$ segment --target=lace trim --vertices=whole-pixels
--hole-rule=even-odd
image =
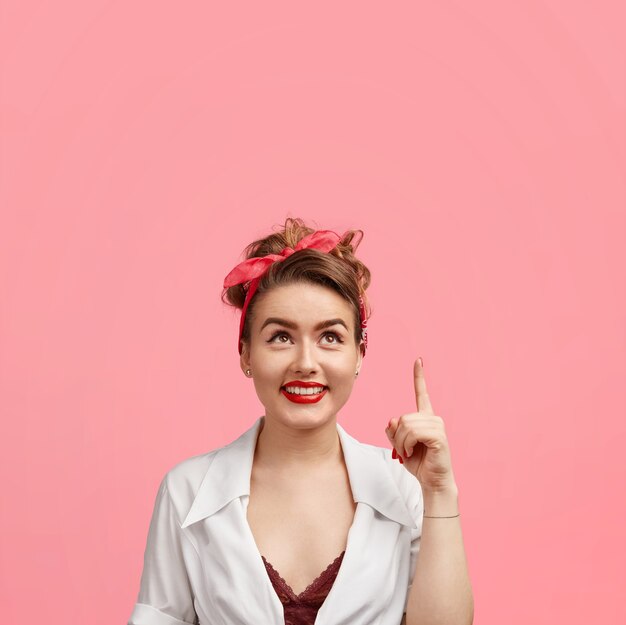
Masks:
[[[292,597],[295,601],[302,601],[302,599],[314,586],[319,584],[326,579],[328,571],[335,566],[340,559],[344,557],[345,551],[344,549],[324,570],[298,595],[297,595],[285,580],[269,561],[266,560],[264,556],[261,556],[264,562],[274,573],[285,589]]]

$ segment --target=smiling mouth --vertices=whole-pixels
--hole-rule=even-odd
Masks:
[[[287,391],[285,387],[281,387],[281,394],[290,401],[297,404],[314,404],[319,402],[326,394],[329,388],[325,386],[323,387],[317,387],[323,389],[313,393],[292,393]]]
[[[292,395],[307,396],[314,396],[319,394],[325,391],[329,388],[328,386],[318,387],[310,387],[315,389],[316,391],[317,392],[309,393],[292,393],[288,391],[287,390],[287,386],[282,386],[281,385],[280,390],[290,394]],[[316,389],[320,389],[319,391]]]

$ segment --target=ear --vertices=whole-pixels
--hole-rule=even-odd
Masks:
[[[250,352],[248,344],[243,340],[241,344],[242,346],[242,351],[240,355],[240,366],[245,375],[246,370],[251,368],[250,363]]]
[[[359,344],[357,364],[356,369],[360,370],[365,352],[365,345],[363,341],[362,340]]]

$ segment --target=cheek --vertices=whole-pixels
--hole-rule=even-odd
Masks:
[[[328,374],[329,385],[333,384],[337,387],[344,389],[349,389],[353,385],[356,378],[355,374],[356,370],[356,365],[353,370],[351,366],[343,367],[339,370],[334,371]]]
[[[259,379],[269,380],[278,376],[279,377],[284,374],[285,364],[279,353],[267,351],[265,352],[258,350],[255,356],[251,360],[251,367]]]

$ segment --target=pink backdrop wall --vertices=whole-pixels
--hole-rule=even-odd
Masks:
[[[239,370],[235,347],[238,318],[220,302],[221,283],[247,243],[294,215],[322,228],[365,230],[360,256],[372,269],[370,349],[354,392],[338,420],[361,441],[387,446],[384,428],[390,417],[413,411],[412,360],[423,355],[433,406],[447,424],[479,625],[618,623],[625,621],[624,587],[625,302],[624,279],[626,99],[623,3],[554,1],[399,3],[319,3],[308,5],[254,3],[223,9],[222,3],[88,2],[4,2],[2,32],[0,292],[0,408],[2,416],[0,555],[2,622],[125,624],[136,598],[149,519],[159,481],[173,463],[230,442],[264,412],[251,384]]]

